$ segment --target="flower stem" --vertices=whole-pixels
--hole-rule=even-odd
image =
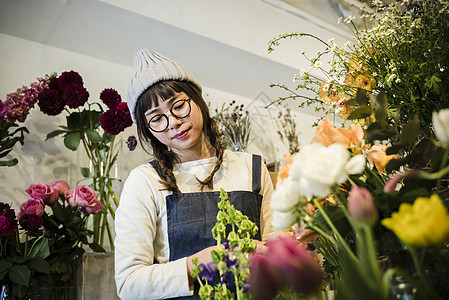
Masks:
[[[333,231],[336,236],[337,236],[339,240],[339,244],[346,250],[349,256],[353,261],[354,263],[358,264],[359,262],[357,258],[337,229],[324,210],[319,204],[317,200],[315,198],[313,201],[315,205],[322,214],[327,223]]]

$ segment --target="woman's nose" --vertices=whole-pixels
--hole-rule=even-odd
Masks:
[[[177,118],[172,114],[169,112],[167,115],[167,116],[169,123],[169,128],[178,128],[183,122],[184,121],[180,118]]]

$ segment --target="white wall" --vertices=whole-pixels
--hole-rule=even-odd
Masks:
[[[198,51],[194,56],[183,52],[183,45],[164,44],[164,32],[149,36],[146,43],[161,45],[166,51],[186,60],[181,60],[203,84],[204,98],[210,102],[212,110],[232,100],[242,103],[250,110],[253,120],[253,129],[248,151],[263,154],[268,163],[281,159],[289,150],[279,139],[274,128],[273,118],[277,116],[279,108],[274,105],[265,110],[265,106],[282,94],[281,90],[271,89],[267,86],[271,83],[290,83],[295,72],[304,67],[298,59],[298,49],[307,49],[313,53],[313,45],[303,41],[286,41],[275,54],[266,54],[266,42],[277,35],[291,30],[316,31],[325,39],[333,36],[322,28],[309,24],[258,0],[206,1],[172,1],[70,0],[41,0],[37,7],[34,1],[19,0],[11,2],[0,0],[0,99],[5,100],[7,94],[24,85],[28,85],[45,74],[74,70],[81,74],[92,101],[98,100],[100,92],[105,88],[114,88],[126,99],[127,87],[131,72],[132,56],[142,42],[133,38],[133,31],[127,37],[125,25],[134,28],[133,19],[140,26],[153,18],[162,22],[171,22],[174,26],[183,27],[180,36],[186,36],[186,29],[196,33],[188,36],[182,41],[195,43],[187,46]],[[77,154],[65,148],[60,137],[45,141],[46,134],[65,124],[65,115],[52,117],[42,114],[37,106],[31,112],[24,125],[31,131],[25,138],[25,146],[16,145],[10,156],[19,158],[19,164],[11,168],[5,167],[0,168],[0,201],[14,203],[14,208],[27,199],[24,191],[31,182],[49,182],[65,179],[73,188],[80,177],[77,167]],[[318,117],[309,111],[297,111],[294,104],[289,104],[294,110],[301,133],[299,138],[302,145],[309,143],[314,131],[311,125]],[[130,153],[124,145],[122,159],[122,180],[126,179],[131,169],[150,158],[140,149]],[[94,35],[82,31],[76,32],[77,23],[82,28],[84,21],[80,15],[83,11],[108,21],[90,28]],[[123,139],[136,134],[135,125],[120,135]],[[128,12],[138,12],[144,19],[118,11],[113,7],[120,7]],[[123,16],[123,20],[101,16],[102,12]],[[204,64],[206,54],[216,61],[216,65]],[[45,21],[45,12],[50,12],[48,25]],[[203,46],[217,50],[201,52]],[[127,19],[125,23],[114,28],[114,24]],[[36,11],[40,5],[44,6],[43,12]],[[45,11],[45,5],[55,9]],[[246,73],[248,68],[253,69],[253,73]],[[266,68],[259,71],[261,64]],[[107,38],[103,36],[105,32],[109,34]],[[113,43],[110,38],[118,38]],[[255,65],[245,65],[249,61]],[[76,17],[82,19],[72,21]],[[45,26],[44,32],[39,31]]]

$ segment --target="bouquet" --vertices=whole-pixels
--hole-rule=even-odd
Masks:
[[[361,128],[360,124],[353,125],[351,129],[334,127],[326,121],[319,125],[311,144],[304,147],[291,161],[287,177],[278,179],[280,183],[274,191],[272,205],[274,226],[280,230],[294,225],[303,226],[308,230],[319,234],[320,238],[313,242],[323,258],[323,265],[328,281],[334,285],[338,297],[345,299],[357,299],[371,295],[375,299],[388,299],[392,297],[416,297],[420,299],[445,299],[449,294],[446,276],[449,271],[449,254],[446,247],[449,236],[449,219],[447,198],[449,167],[447,161],[449,150],[449,140],[448,109],[433,113],[433,122],[437,139],[423,138],[418,140],[419,123],[417,119],[410,121],[401,129],[388,127],[385,98],[383,94],[371,98],[367,106],[373,110],[376,121],[371,124],[362,138],[365,143],[356,141],[357,133]],[[387,137],[392,137],[392,132],[396,133],[398,142],[391,145],[381,144],[366,147],[370,143],[383,140]],[[376,128],[376,135],[368,133],[370,128]],[[300,239],[307,237],[301,233]],[[403,151],[409,147],[412,151]]]
[[[223,137],[227,145],[231,150],[236,151],[243,151],[246,149],[249,139],[251,127],[251,121],[248,111],[243,112],[244,106],[243,104],[237,106],[235,99],[227,105],[223,104],[220,110],[218,109],[215,110],[216,114],[213,118],[217,121],[219,130]]]
[[[132,124],[130,113],[126,103],[121,101],[121,96],[112,88],[104,89],[99,97],[108,109],[106,111],[99,102],[88,103],[89,93],[85,88],[82,77],[76,71],[64,72],[58,77],[54,73],[50,78],[50,82],[47,88],[40,92],[38,96],[38,105],[43,113],[52,116],[60,114],[64,110],[68,113],[67,120],[67,125],[48,134],[47,140],[63,134],[65,147],[75,152],[81,143],[89,160],[89,166],[81,166],[81,173],[83,177],[91,179],[89,185],[98,192],[100,202],[107,208],[100,214],[93,217],[94,242],[103,246],[106,234],[113,252],[113,238],[108,218],[108,214],[114,219],[119,200],[113,187],[114,177],[113,168],[117,161],[119,153],[116,140],[117,135]],[[136,138],[129,137],[128,144],[130,150],[135,150]]]
[[[104,207],[96,197],[96,192],[88,186],[81,186],[71,190],[67,182],[62,180],[50,184],[38,182],[30,184],[25,192],[30,198],[21,204],[17,215],[10,205],[0,201],[0,285],[9,287],[9,295],[22,299],[27,296],[31,297],[37,293],[40,287],[49,286],[57,289],[70,285],[73,280],[73,260],[84,253],[83,244],[88,245],[93,249],[98,251],[99,246],[94,243],[89,243],[88,238],[94,233],[86,227],[87,218],[92,214],[98,214]]]

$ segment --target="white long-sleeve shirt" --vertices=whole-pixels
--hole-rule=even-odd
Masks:
[[[132,170],[124,185],[115,219],[115,277],[118,295],[122,299],[159,299],[191,295],[189,284],[185,258],[169,262],[169,248],[165,199],[171,192],[161,191],[160,178],[152,166],[148,163]],[[252,191],[252,155],[248,153],[225,151],[223,163],[214,177],[214,191],[219,191],[221,187],[227,192],[238,190]],[[202,179],[207,177],[215,164],[216,157],[187,162],[175,165],[173,172],[177,180],[179,190],[183,193],[200,192],[200,187],[195,177]],[[268,171],[262,162],[260,193],[263,197],[260,222],[262,240],[266,240],[272,233],[270,201],[273,188]]]

